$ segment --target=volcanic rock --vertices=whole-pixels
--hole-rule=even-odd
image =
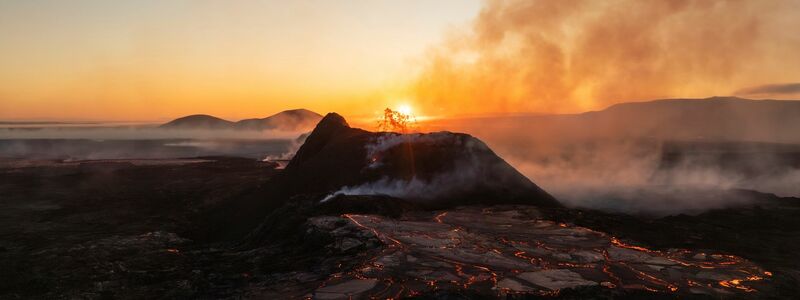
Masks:
[[[565,288],[590,285],[596,285],[597,283],[583,279],[578,273],[569,270],[561,269],[557,269],[555,270],[546,270],[534,272],[528,272],[518,275],[518,277],[535,284],[552,290],[556,290]]]
[[[289,298],[314,297],[365,299],[403,298],[417,296],[425,299],[534,299],[538,296],[571,295],[557,299],[657,299],[692,298],[700,294],[739,298],[747,296],[758,298],[771,283],[772,273],[741,257],[714,253],[720,260],[696,260],[697,251],[689,249],[652,250],[627,244],[613,236],[586,228],[543,219],[539,207],[515,205],[499,205],[491,207],[467,206],[438,211],[418,211],[406,213],[401,219],[374,215],[347,214],[340,216],[321,216],[308,219],[313,239],[325,241],[319,249],[330,249],[325,255],[326,259],[349,254],[346,260],[331,259],[333,264],[357,261],[351,268],[335,268],[315,282],[294,286],[284,283],[276,283],[268,291],[275,291],[280,287],[280,296]],[[564,253],[598,254],[590,263],[582,263]],[[467,297],[439,297],[439,293],[451,295],[475,293]],[[379,239],[379,245],[359,246],[354,240],[360,240],[370,244]],[[586,237],[579,241],[552,237],[577,236]],[[625,250],[626,256],[603,255],[620,250]],[[266,292],[261,298],[277,297],[273,292]],[[376,280],[374,284],[363,280]],[[658,262],[669,261],[669,265]]]
[[[315,299],[350,299],[353,295],[357,295],[373,288],[377,284],[377,280],[373,279],[358,279],[342,283],[323,287],[318,289],[315,293]]]

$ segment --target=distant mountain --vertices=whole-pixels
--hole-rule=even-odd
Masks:
[[[293,110],[287,110],[265,118],[259,119],[246,119],[235,123],[234,126],[236,129],[251,130],[282,130],[311,129],[322,119],[322,116],[314,112],[304,109],[295,109]]]
[[[322,116],[314,112],[304,109],[293,109],[284,111],[268,117],[259,119],[247,119],[236,122],[229,121],[208,115],[192,115],[176,119],[160,126],[160,128],[173,129],[194,129],[217,130],[284,130],[288,131],[297,130],[307,131],[313,129],[316,124],[322,119]]]
[[[209,115],[199,114],[178,118],[160,126],[160,128],[171,129],[204,129],[209,130],[230,129],[235,123]]]
[[[800,101],[792,100],[753,100],[734,97],[713,97],[702,99],[667,99],[642,102],[620,103],[603,110],[576,114],[511,116],[456,120],[449,124],[450,128],[472,133],[491,141],[497,138],[563,141],[612,138],[648,138],[664,140],[748,141],[784,143],[800,143]],[[503,136],[496,138],[497,132],[503,132]]]
[[[585,113],[572,117],[576,123],[593,129],[589,132],[602,135],[622,134],[626,136],[678,139],[730,140],[774,142],[800,142],[800,101],[784,100],[754,100],[732,97],[713,97],[704,99],[670,99],[645,102],[616,104],[602,111]]]

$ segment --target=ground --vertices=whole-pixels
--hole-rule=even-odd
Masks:
[[[201,240],[191,230],[204,221],[199,212],[267,185],[279,169],[252,159],[209,157],[177,160],[39,161],[3,160],[0,164],[0,299],[82,298],[272,298],[277,296],[312,297],[320,299],[359,296],[444,298],[513,297],[597,298],[704,296],[769,298],[797,295],[798,262],[794,256],[800,241],[797,199],[758,194],[763,200],[753,207],[709,211],[699,215],[646,218],[584,210],[523,206],[463,207],[434,211],[402,212],[391,217],[372,214],[336,214],[320,212],[299,218],[290,239],[255,244]],[[278,211],[287,219],[296,209],[289,207]]]

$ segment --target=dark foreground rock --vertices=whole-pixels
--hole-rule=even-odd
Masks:
[[[192,160],[72,162],[19,162],[0,169],[0,299],[246,299],[300,297],[336,298],[351,295],[401,295],[421,299],[465,299],[488,298],[523,299],[610,299],[743,298],[790,299],[799,294],[797,248],[800,243],[799,201],[754,193],[766,201],[763,205],[710,211],[699,215],[646,218],[584,210],[522,206],[458,207],[435,211],[420,210],[414,203],[386,196],[341,195],[321,204],[318,200],[326,194],[293,198],[261,219],[266,236],[250,235],[253,241],[207,242],[191,234],[200,224],[220,226],[200,213],[216,203],[235,202],[272,183],[273,166],[246,159],[205,158]],[[601,268],[606,265],[619,282]]]

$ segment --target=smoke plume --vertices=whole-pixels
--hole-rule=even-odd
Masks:
[[[487,1],[469,30],[450,34],[444,43],[432,49],[413,89],[417,101],[433,114],[536,111],[541,112],[574,112],[598,109],[617,102],[676,97],[702,97],[728,94],[742,87],[797,80],[800,76],[800,39],[793,28],[800,28],[800,2],[784,0],[769,1],[717,0],[640,1],[630,0],[595,1],[583,0],[548,1],[544,0]]]

